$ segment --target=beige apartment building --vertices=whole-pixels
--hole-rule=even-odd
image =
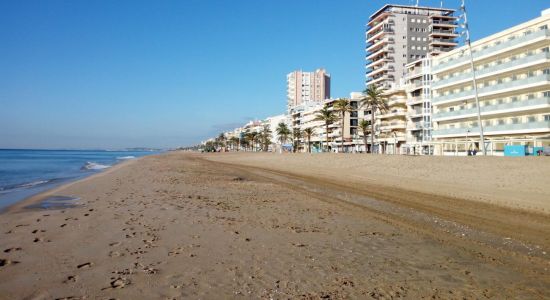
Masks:
[[[313,72],[293,71],[287,75],[287,111],[291,111],[295,107],[307,102],[319,102],[330,98],[330,74],[327,73],[325,69],[318,69]]]
[[[386,5],[371,15],[367,25],[366,38],[366,70],[366,85],[374,84],[385,89],[389,89],[401,82],[405,72],[405,65],[409,63],[425,57],[430,53],[441,53],[452,50],[457,44],[456,37],[457,17],[453,16],[456,10],[443,8],[408,6],[400,5]]]
[[[455,153],[459,151],[463,153],[472,148],[480,150],[480,125],[483,125],[487,147],[490,154],[498,155],[502,153],[504,145],[513,139],[525,139],[528,146],[548,146],[548,141],[541,141],[550,136],[550,13],[546,10],[540,17],[472,43],[472,47],[482,123],[478,123],[473,81],[473,75],[470,63],[470,53],[466,47],[462,47],[434,58],[431,69],[433,76],[432,88],[433,122],[434,129],[432,136],[439,142],[450,142],[440,148],[440,153],[450,152]],[[461,149],[453,148],[452,142],[458,140],[467,141]]]

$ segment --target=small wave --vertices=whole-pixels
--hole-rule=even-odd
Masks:
[[[117,157],[117,160],[124,160],[135,159],[135,156],[124,156],[120,157]]]
[[[103,165],[98,163],[92,162],[88,162],[80,169],[85,170],[100,170],[105,169],[110,167],[112,166],[107,165]]]
[[[39,185],[44,184],[50,182],[50,180],[39,180],[37,181],[20,184],[12,185],[8,186],[0,187],[0,193],[7,193],[14,190],[30,188]]]

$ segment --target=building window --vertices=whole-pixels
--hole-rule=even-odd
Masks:
[[[546,91],[543,93],[544,97],[550,97],[550,91]]]
[[[545,115],[544,118],[544,120],[548,122],[549,120],[550,122],[550,115]]]
[[[513,118],[512,119],[512,124],[518,124],[519,122],[519,118],[515,117]]]
[[[528,122],[530,122],[531,123],[536,121],[536,118],[533,116],[529,116],[528,118]]]

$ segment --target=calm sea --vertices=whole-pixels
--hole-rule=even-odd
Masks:
[[[106,169],[122,161],[156,153],[148,151],[107,151],[63,150],[14,150],[0,149],[0,210],[16,202],[38,193],[67,182],[82,178]]]

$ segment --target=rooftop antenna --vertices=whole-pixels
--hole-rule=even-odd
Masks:
[[[443,8],[443,0],[441,0],[440,3],[440,7]]]
[[[477,108],[477,116],[478,124],[480,131],[480,141],[483,154],[485,156],[487,155],[484,138],[483,125],[481,121],[480,107],[479,103],[478,90],[477,86],[475,70],[474,65],[473,56],[471,44],[469,28],[465,4],[465,0],[462,0],[460,9],[461,9],[464,20],[464,31],[466,43],[469,51],[470,60],[470,64],[472,71],[472,78],[475,96],[475,100]]]
[[[414,6],[418,7],[419,5],[419,0],[416,0],[416,5]]]

